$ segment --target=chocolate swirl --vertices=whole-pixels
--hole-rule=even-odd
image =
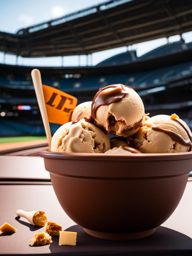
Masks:
[[[176,121],[181,127],[182,125],[183,130],[184,129],[188,136],[190,141],[191,141],[192,144],[192,135],[188,127],[185,126],[187,125],[185,125],[178,119],[173,120]]]
[[[112,103],[119,102],[127,95],[128,95],[128,93],[125,86],[121,84],[117,84],[113,85],[110,85],[100,89],[93,98],[91,115],[94,120],[96,117],[96,112],[99,107],[104,105],[108,105]]]
[[[172,140],[181,144],[182,145],[191,147],[190,148],[191,151],[192,143],[192,137],[190,132],[187,128],[180,120],[176,119],[174,121],[178,123],[185,131],[188,137],[188,139],[184,139],[183,137],[176,133],[172,131],[162,128],[158,126],[153,126],[152,128],[153,130],[163,132],[169,136]]]

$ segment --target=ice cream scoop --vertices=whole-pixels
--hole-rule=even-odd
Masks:
[[[105,152],[105,154],[120,155],[125,155],[136,154],[141,153],[140,151],[134,148],[128,146],[122,145],[124,146],[115,147]]]
[[[52,138],[51,147],[51,151],[58,152],[64,152],[95,153],[103,153],[109,149],[110,148],[110,144],[108,136],[101,130],[93,124],[89,122],[84,119],[82,119],[77,122],[70,122],[63,125],[56,131]]]
[[[137,92],[131,88],[121,84],[113,84],[115,85],[110,85],[100,89],[95,95],[93,99],[92,106],[91,115],[96,124],[101,126],[108,132],[120,136],[127,137],[137,132],[139,128],[142,124],[145,113],[143,102]]]
[[[47,217],[45,212],[41,210],[26,211],[21,209],[18,209],[16,212],[17,216],[25,218],[30,224],[38,226],[44,226],[47,221]]]
[[[135,137],[135,144],[137,148],[141,151],[145,153],[165,153],[184,152],[191,151],[192,143],[192,134],[190,129],[186,123],[175,114],[170,115],[157,115],[152,117],[148,119],[143,127],[138,132]]]
[[[72,114],[71,121],[75,121],[74,122],[81,120],[80,119],[86,118],[90,118],[91,114],[91,107],[92,101],[89,101],[82,103],[78,105],[77,106],[74,110]]]

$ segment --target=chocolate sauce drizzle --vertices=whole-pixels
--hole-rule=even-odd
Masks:
[[[180,120],[176,119],[176,120],[173,121],[177,121],[175,122],[179,123],[180,127],[181,125],[183,129],[184,129],[188,136],[190,141],[191,141],[192,144],[192,136],[189,130]]]
[[[189,130],[188,130],[186,126],[177,119],[175,120],[173,121],[175,121],[184,129],[188,136],[188,140],[186,140],[183,138],[178,134],[172,131],[156,126],[152,127],[153,130],[163,132],[168,135],[171,139],[185,146],[189,146],[190,147],[189,151],[191,150],[192,146],[192,137]]]
[[[92,104],[92,108],[91,115],[94,120],[96,117],[96,112],[99,107],[105,105],[109,105],[109,104],[121,101],[128,93],[126,90],[125,86],[121,84],[117,84],[113,85],[110,85],[100,89],[96,94],[93,99]],[[109,89],[111,90],[108,90]]]

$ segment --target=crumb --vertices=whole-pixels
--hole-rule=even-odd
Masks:
[[[5,234],[11,234],[16,232],[16,228],[10,224],[9,223],[5,223],[1,226],[0,227],[0,232],[4,233]]]
[[[34,237],[33,238],[29,243],[30,246],[41,246],[45,245],[50,244],[52,243],[52,239],[50,235],[45,232],[42,232],[34,234]]]
[[[49,235],[54,236],[59,236],[59,231],[63,230],[62,229],[62,226],[54,222],[50,221],[49,220],[46,224],[45,229],[45,233],[46,231]]]

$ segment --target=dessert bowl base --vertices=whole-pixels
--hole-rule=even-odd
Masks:
[[[91,236],[102,239],[109,240],[134,240],[141,239],[147,237],[151,235],[155,232],[156,229],[155,228],[139,232],[125,233],[113,233],[101,232],[85,228],[83,228],[84,232]]]

